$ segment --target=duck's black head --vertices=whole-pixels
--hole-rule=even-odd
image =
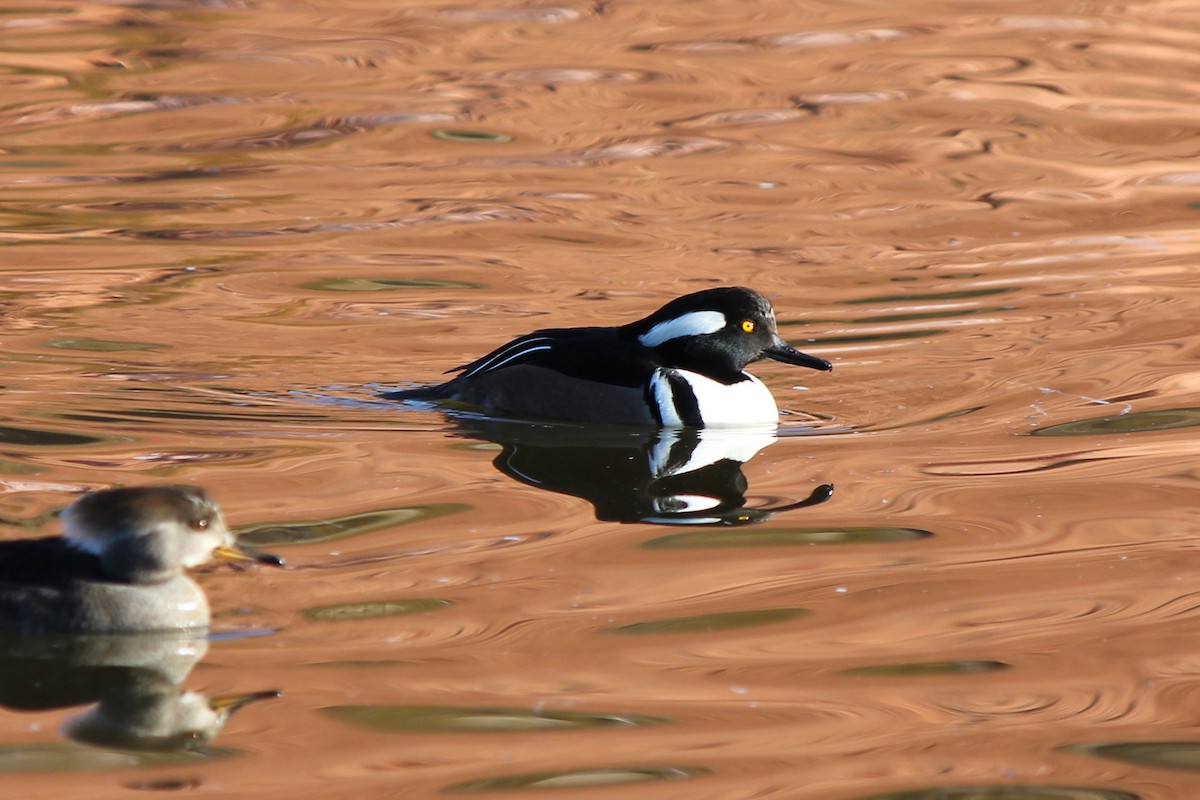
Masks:
[[[821,370],[833,369],[829,362],[794,349],[778,336],[774,312],[770,303],[758,293],[744,287],[721,287],[693,293],[673,300],[648,317],[626,326],[624,331],[652,350],[662,365],[697,372],[729,385],[743,379],[742,370],[750,363],[765,357],[786,363]]]

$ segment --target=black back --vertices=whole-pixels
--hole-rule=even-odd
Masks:
[[[22,584],[26,586],[62,590],[68,588],[72,580],[100,581],[113,581],[104,572],[98,557],[73,547],[62,537],[35,538],[0,542],[0,583]]]
[[[609,327],[572,328],[541,329],[520,337],[473,361],[449,371],[460,373],[456,378],[444,384],[382,394],[387,399],[437,399],[453,396],[461,383],[479,375],[519,365],[543,367],[573,378],[596,381],[624,387],[641,389],[657,365],[652,352],[624,329]]]

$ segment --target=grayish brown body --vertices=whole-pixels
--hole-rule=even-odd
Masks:
[[[160,486],[104,490],[84,495],[63,512],[64,536],[0,542],[0,628],[28,632],[114,633],[200,628],[209,625],[210,612],[206,594],[184,571],[209,561],[213,556],[280,564],[280,559],[241,548],[226,525],[217,506],[201,488],[187,486]]]

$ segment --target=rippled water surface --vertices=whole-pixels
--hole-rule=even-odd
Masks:
[[[204,570],[216,618],[207,638],[8,646],[0,713],[0,783],[11,798],[119,798],[177,789],[199,797],[526,797],[1151,800],[1200,796],[1200,593],[1197,589],[1200,256],[1200,11],[1188,2],[502,2],[46,2],[0,7],[0,301],[4,365],[0,511],[6,539],[55,532],[54,513],[82,488],[170,481],[204,484],[248,538],[288,557],[286,570]],[[785,409],[780,433],[694,436],[508,423],[378,402],[380,389],[425,382],[534,327],[626,323],[689,291],[720,284],[748,284],[772,298],[786,339],[837,366],[823,374],[766,361],[754,368]],[[187,691],[247,705],[192,736],[168,728]],[[105,735],[117,693],[164,728],[132,742]],[[119,687],[43,699],[81,669]]]

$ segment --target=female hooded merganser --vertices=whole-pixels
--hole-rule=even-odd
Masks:
[[[207,562],[213,556],[281,565],[282,559],[239,546],[216,505],[200,487],[169,485],[105,490],[85,494],[63,511],[64,535],[57,537],[0,542],[0,628],[28,632],[123,633],[207,627],[210,617],[206,594],[183,570]]]
[[[772,305],[760,294],[742,287],[723,287],[701,291],[675,299],[644,319],[619,327],[594,327],[539,330],[521,337],[475,361],[452,370],[462,373],[446,383],[384,394],[387,399],[460,401],[490,412],[553,419],[676,427],[778,423],[778,410],[770,391],[756,378],[743,371],[746,365],[763,357],[820,370],[832,370],[830,362],[797,351],[779,337]]]

